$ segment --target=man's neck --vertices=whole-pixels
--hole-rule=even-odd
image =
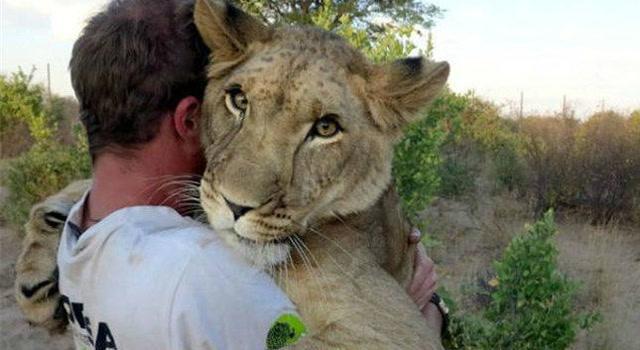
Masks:
[[[149,205],[160,205],[174,207],[178,206],[172,195],[179,190],[179,185],[168,185],[171,181],[177,178],[174,170],[157,161],[153,162],[148,160],[143,156],[137,155],[131,158],[126,158],[113,154],[101,154],[94,164],[93,185],[85,209],[85,216],[83,220],[83,227],[88,228],[110,214],[125,207]]]

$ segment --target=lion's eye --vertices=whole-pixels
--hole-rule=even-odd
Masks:
[[[226,90],[225,103],[228,110],[237,117],[244,118],[248,112],[249,106],[249,102],[247,97],[245,93],[241,90],[240,86],[232,86]]]
[[[342,129],[340,125],[337,120],[337,116],[334,114],[328,114],[317,120],[314,125],[311,131],[310,136],[316,136],[324,138],[329,138],[334,136],[338,134]]]

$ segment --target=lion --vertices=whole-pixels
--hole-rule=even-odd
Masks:
[[[409,228],[392,185],[391,164],[394,143],[401,138],[405,126],[423,115],[419,112],[440,92],[448,77],[449,64],[432,62],[422,58],[410,58],[382,65],[374,64],[336,35],[311,27],[269,27],[226,2],[211,0],[198,0],[195,9],[195,21],[203,39],[213,52],[202,116],[202,141],[207,159],[207,168],[200,186],[200,201],[210,224],[231,248],[238,251],[254,264],[269,271],[295,304],[307,327],[308,335],[293,347],[307,349],[441,349],[436,332],[430,329],[404,290],[412,274],[414,251],[407,241]],[[51,328],[61,328],[65,321],[60,316],[55,260],[60,229],[71,206],[89,185],[84,182],[72,186],[35,207],[28,222],[24,248],[17,265],[16,296],[29,321]]]
[[[449,64],[429,61],[421,57],[404,59],[385,64],[373,64],[338,35],[317,28],[301,26],[275,27],[266,25],[227,2],[214,0],[197,0],[194,14],[195,24],[212,53],[203,108],[202,137],[207,164],[200,187],[200,202],[212,227],[227,243],[255,265],[272,271],[276,280],[297,307],[310,332],[298,347],[306,349],[439,349],[437,338],[403,289],[411,272],[413,253],[407,247],[406,224],[399,213],[398,201],[392,190],[391,169],[394,145],[402,137],[404,127],[423,116],[422,110],[437,96],[448,78]],[[397,216],[389,221],[400,226],[381,231],[375,228],[384,209]]]

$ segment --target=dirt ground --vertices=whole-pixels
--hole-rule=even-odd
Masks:
[[[69,335],[50,335],[45,331],[31,326],[25,321],[16,304],[13,294],[13,287],[15,272],[15,261],[20,250],[21,240],[17,232],[10,230],[3,226],[4,222],[0,221],[0,350],[37,350],[44,349],[61,350],[74,349]],[[0,186],[0,203],[4,200],[6,193]]]

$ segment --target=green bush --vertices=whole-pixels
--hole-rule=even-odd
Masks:
[[[476,169],[466,160],[453,157],[444,157],[438,169],[438,175],[440,178],[440,186],[438,192],[439,195],[449,198],[460,196],[470,192],[475,186]]]
[[[476,169],[473,155],[476,155],[474,142],[463,134],[465,125],[463,116],[471,100],[471,94],[457,94],[447,90],[434,104],[434,110],[441,124],[440,143],[438,152],[441,160],[437,169],[437,173],[440,179],[437,194],[444,197],[456,197],[471,191],[475,185]]]
[[[545,212],[552,208],[561,208],[572,201],[578,184],[577,176],[579,172],[576,166],[576,160],[574,155],[576,132],[579,126],[579,120],[558,116],[554,117],[544,116],[531,116],[518,120],[518,127],[519,149],[522,160],[526,167],[526,176],[523,188],[532,201],[535,218],[541,218]]]
[[[24,152],[30,148],[34,141],[32,137],[32,122],[37,116],[41,116],[44,109],[43,104],[43,90],[41,86],[31,84],[33,73],[27,74],[21,70],[10,75],[0,74],[0,157],[14,157],[19,154]]]
[[[36,145],[26,153],[11,161],[5,175],[4,183],[9,191],[9,195],[2,209],[4,218],[13,226],[18,227],[23,225],[27,218],[31,206],[60,190],[73,180],[91,177],[90,161],[86,146],[82,145],[66,146],[53,144],[44,146]]]
[[[42,115],[44,111],[43,94],[43,88],[39,85],[32,84],[34,69],[28,74],[21,70],[8,76],[0,73],[0,135],[11,132],[16,124],[21,123],[29,124],[31,120]]]
[[[513,143],[508,143],[493,150],[492,154],[493,162],[493,175],[498,186],[508,189],[508,191],[512,191],[515,189],[521,189],[524,182],[525,175],[522,162],[517,152],[517,146]]]
[[[54,96],[45,104],[44,89],[41,85],[32,83],[35,68],[28,74],[21,70],[8,76],[0,74],[0,135],[4,141],[6,136],[11,136],[21,126],[27,126],[31,137],[35,143],[41,143],[50,142],[55,138],[58,124],[64,116],[63,109],[70,103],[74,106],[78,106],[73,99]]]
[[[500,116],[499,108],[495,104],[483,100],[470,94],[468,107],[463,115],[465,123],[462,132],[464,136],[471,139],[490,165],[491,175],[497,188],[506,188],[511,191],[518,187],[523,181],[523,166],[518,153],[518,140],[513,121]]]
[[[634,195],[640,187],[640,134],[637,129],[636,119],[627,118],[614,112],[596,113],[581,124],[576,134],[575,148],[573,157],[576,162],[577,194],[573,196],[577,205],[588,209],[594,223],[605,223],[617,217],[631,213],[634,206]]]
[[[2,215],[13,228],[20,228],[26,221],[31,207],[48,196],[57,192],[73,180],[91,177],[91,167],[88,152],[85,145],[66,146],[55,144],[49,145],[36,145],[27,152],[10,161],[4,175],[3,184],[9,189],[9,195],[2,207]]]
[[[439,169],[441,161],[439,152],[442,144],[445,139],[446,133],[438,126],[449,115],[451,106],[448,102],[448,94],[444,93],[435,101],[426,113],[426,117],[408,128],[403,140],[396,146],[393,167],[393,172],[398,192],[403,200],[405,212],[414,220],[416,215],[429,204],[440,185]]]
[[[68,116],[75,107],[74,100],[54,96],[51,101],[45,104],[42,86],[32,84],[33,71],[27,75],[21,70],[8,77],[0,74],[0,134],[8,135],[18,130],[18,125],[26,125],[34,144],[25,152],[10,160],[3,166],[2,183],[9,190],[9,194],[2,207],[2,215],[12,227],[18,228],[22,226],[28,217],[31,206],[60,190],[73,180],[90,177],[91,169],[86,139],[79,128],[75,130],[75,135],[71,135],[69,145],[64,145],[57,140],[58,123],[69,123]]]
[[[453,338],[449,345],[454,349],[516,349],[520,350],[557,349],[565,349],[574,341],[578,328],[588,328],[599,320],[599,315],[594,313],[582,314],[575,313],[574,296],[577,285],[558,271],[556,259],[558,252],[553,243],[552,238],[556,231],[552,212],[548,212],[540,221],[528,227],[525,234],[515,237],[505,251],[502,258],[495,263],[497,285],[491,295],[492,300],[482,315],[469,315],[455,317],[452,323]]]
[[[495,264],[499,284],[492,296],[492,301],[486,313],[486,318],[494,323],[495,327],[489,342],[499,349],[565,349],[573,342],[579,322],[577,315],[572,311],[573,305],[572,300],[576,286],[557,270],[556,259],[558,252],[551,240],[556,231],[552,212],[548,212],[543,219],[527,229],[526,234],[516,237],[507,248],[501,260]]]
[[[510,191],[519,187],[523,180],[523,166],[518,153],[518,143],[515,127],[511,121],[500,117],[499,110],[497,106],[478,97],[472,92],[463,94],[447,93],[446,103],[449,107],[444,125],[447,134],[440,151],[442,160],[439,171],[441,182],[438,194],[444,197],[454,197],[464,195],[474,191],[476,178],[480,175],[484,163],[490,164],[491,178],[495,180],[496,187],[506,187]]]

